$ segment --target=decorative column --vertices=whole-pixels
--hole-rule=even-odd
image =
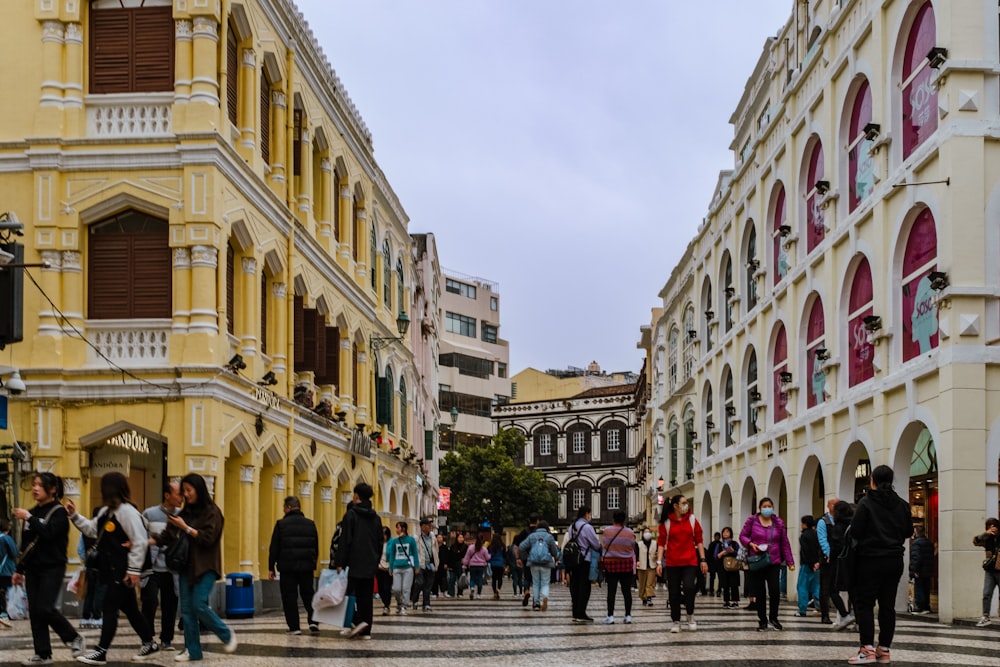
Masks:
[[[250,257],[242,257],[243,288],[242,293],[242,311],[243,321],[242,326],[243,334],[241,344],[241,353],[248,359],[257,355],[257,342],[258,338],[255,334],[260,324],[259,310],[257,301],[259,289],[256,258]]]
[[[63,86],[63,52],[65,25],[62,21],[47,20],[42,23],[42,80],[39,104],[40,108],[35,115],[35,136],[62,136]]]
[[[49,295],[53,302],[62,307],[62,289],[61,270],[62,254],[58,251],[41,251],[41,260],[49,264],[49,268],[42,268],[40,272],[40,282],[45,293]],[[39,311],[38,335],[43,336],[62,336],[62,329],[55,311],[46,304]]]
[[[190,250],[185,247],[178,247],[173,249],[173,300],[174,308],[172,314],[172,331],[176,334],[187,333],[190,322],[191,308],[191,261]]]
[[[242,519],[233,523],[239,527],[239,562],[242,569],[246,568],[248,564],[252,567],[258,560],[257,548],[259,543],[258,536],[258,521],[248,520],[253,515],[251,508],[257,507],[259,501],[255,483],[256,467],[252,465],[240,465],[240,485],[239,494]],[[267,565],[266,560],[261,566],[257,576],[265,575]]]
[[[343,267],[348,267],[351,256],[351,243],[354,232],[354,222],[352,218],[352,200],[350,187],[346,184],[339,184],[335,185],[338,195],[336,205],[340,207],[339,212],[340,227],[337,231],[337,241],[339,248],[339,256]]]
[[[287,319],[287,289],[285,283],[273,282],[271,287],[274,307],[268,310],[273,314],[275,322],[274,332],[275,340],[273,346],[269,344],[269,349],[273,348],[272,359],[272,369],[279,378],[279,386],[283,386],[280,380],[281,376],[287,374],[287,357],[285,353],[288,344]]]
[[[66,250],[61,252],[62,280],[62,303],[61,308],[68,321],[64,326],[69,325],[82,329],[84,317],[83,296],[84,292],[81,255],[80,251],[72,250]]]
[[[370,399],[370,395],[371,375],[369,371],[368,354],[366,351],[359,351],[358,358],[358,367],[356,371],[361,379],[358,383],[358,391],[359,395],[356,399],[356,405],[355,424],[367,424],[369,420],[367,412]]]
[[[297,192],[297,207],[299,220],[305,227],[311,231],[310,214],[312,206],[313,168],[313,155],[310,129],[303,123],[300,136],[300,175],[296,184]]]
[[[283,186],[286,181],[285,169],[286,161],[286,144],[284,140],[284,130],[287,119],[287,107],[285,94],[281,91],[272,91],[272,98],[271,103],[273,122],[271,129],[271,164],[270,179],[272,183],[279,186],[275,188],[280,197],[284,194]]]
[[[191,289],[190,334],[202,334],[217,335],[219,331],[218,318],[218,306],[216,297],[217,287],[218,249],[212,246],[206,246],[196,245],[191,248]]]
[[[340,340],[340,352],[339,350],[340,367],[339,365],[340,375],[338,379],[337,388],[340,390],[338,411],[350,413],[352,409],[352,397],[350,393],[352,391],[351,382],[352,374],[357,370],[353,368],[353,345],[345,330],[344,335]]]
[[[357,250],[356,279],[363,285],[368,285],[368,277],[366,259],[369,249],[369,245],[366,241],[366,233],[363,231],[359,233],[359,230],[367,230],[367,211],[363,208],[359,208],[357,214],[357,223],[352,222],[352,233],[353,237],[352,242],[356,244]],[[374,263],[374,258],[369,259]]]
[[[259,107],[259,98],[256,92],[256,63],[255,52],[251,49],[242,49],[242,55],[240,73],[240,90],[238,116],[241,138],[242,153],[244,158],[252,159],[256,143],[256,118]]]
[[[336,190],[335,186],[332,182],[333,173],[331,159],[325,155],[320,162],[320,175],[321,209],[318,213],[319,221],[319,233],[322,243],[336,260],[337,251],[336,240],[332,238],[332,214],[334,205],[339,205],[339,202],[334,202],[330,200]]]
[[[83,34],[81,23],[76,22],[66,23],[64,52],[65,56],[64,85],[64,118],[67,135],[82,136],[86,135],[85,120],[85,115],[83,111],[84,81],[84,67]]]
[[[190,101],[193,105],[198,104],[198,109],[192,108],[187,109],[189,124],[187,129],[191,130],[209,127],[218,128],[221,111],[218,78],[218,42],[219,21],[213,16],[197,16],[193,22],[192,67],[192,77]]]
[[[172,111],[172,121],[176,132],[185,129],[186,109],[191,99],[193,70],[193,24],[191,20],[184,19],[175,21],[175,51],[174,64],[175,74],[174,97],[174,107]]]

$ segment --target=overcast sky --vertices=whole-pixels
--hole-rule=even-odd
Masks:
[[[501,336],[510,342],[510,370],[584,367],[595,359],[605,371],[640,370],[639,327],[650,324],[650,309],[659,305],[659,293],[706,213],[720,170],[731,168],[733,127],[728,124],[768,36],[774,36],[792,12],[789,0],[295,0],[373,135],[376,158],[410,218],[410,233],[433,232],[443,268],[499,282]]]

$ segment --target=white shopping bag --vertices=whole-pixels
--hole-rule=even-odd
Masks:
[[[316,592],[313,597],[312,604],[314,611],[335,606],[342,602],[346,594],[348,579],[348,567],[341,572],[329,569],[322,570]]]

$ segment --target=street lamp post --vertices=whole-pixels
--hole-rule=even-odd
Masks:
[[[459,414],[457,407],[452,407],[450,412],[452,427],[452,445],[451,449],[454,450],[457,444],[457,432],[456,430]]]

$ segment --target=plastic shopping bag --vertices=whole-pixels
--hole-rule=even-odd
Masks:
[[[22,620],[28,617],[28,604],[25,589],[22,585],[16,585],[9,588],[7,594],[7,607],[8,617],[12,620]]]
[[[67,591],[75,595],[79,595],[81,580],[83,577],[83,569],[78,569],[73,573],[66,586]]]
[[[467,573],[463,572],[459,577],[457,583],[457,591],[460,596],[468,587],[469,583]]]
[[[312,605],[314,609],[320,609],[337,606],[342,602],[346,594],[348,579],[348,569],[346,568],[341,572],[328,569],[322,571],[319,580],[317,590],[313,598]]]

